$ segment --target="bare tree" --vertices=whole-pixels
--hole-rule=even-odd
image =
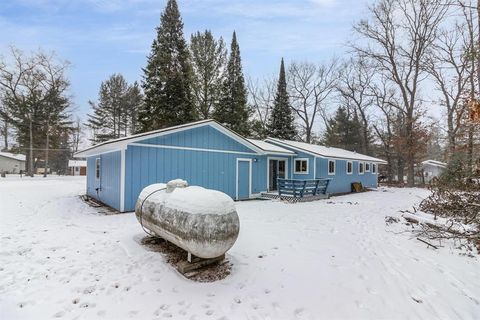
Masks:
[[[267,131],[267,125],[274,102],[277,79],[274,76],[269,78],[265,78],[261,81],[250,78],[247,79],[247,87],[249,95],[249,103],[254,111],[253,117],[254,119],[253,132],[260,138],[264,138]]]
[[[47,54],[40,52],[37,57],[38,61],[37,68],[41,68],[39,72],[43,75],[39,79],[45,93],[44,110],[47,116],[44,122],[45,140],[44,178],[47,176],[48,170],[51,130],[59,126],[70,124],[69,117],[67,110],[70,103],[69,99],[66,94],[70,84],[65,77],[65,73],[70,64],[68,61],[58,61],[53,53]]]
[[[81,119],[77,116],[74,123],[72,128],[71,143],[71,155],[69,156],[73,157],[73,153],[74,154],[79,151],[80,143],[83,136],[82,124]]]
[[[398,126],[398,104],[397,95],[394,89],[386,85],[386,81],[381,81],[382,79],[376,83],[372,83],[369,90],[370,94],[373,98],[373,103],[380,112],[376,112],[376,119],[372,122],[372,126],[381,144],[381,153],[387,162],[387,176],[388,182],[392,182],[394,177],[394,168],[397,167],[397,169],[401,168],[400,172],[397,172],[398,177],[403,177],[403,165],[398,166],[398,162],[402,162],[395,147],[395,126]]]
[[[8,112],[0,111],[2,117],[6,117],[8,122],[15,126],[18,138],[23,146],[28,145],[27,174],[33,176],[34,166],[34,151],[40,149],[45,150],[46,165],[48,165],[49,140],[52,133],[52,127],[59,134],[62,121],[69,117],[65,110],[69,105],[69,99],[65,94],[68,84],[64,76],[65,69],[69,63],[57,60],[53,53],[48,55],[40,51],[27,56],[12,46],[9,62],[5,58],[0,59],[0,83],[4,96],[3,102]],[[33,147],[39,144],[39,139],[45,143],[45,148]]]
[[[306,62],[294,62],[290,65],[288,73],[288,89],[291,100],[292,107],[299,119],[303,130],[304,138],[305,142],[310,143],[312,140],[312,133],[316,120],[318,114],[326,124],[328,120],[327,113],[327,102],[334,92],[337,85],[339,75],[337,60],[334,59],[328,63],[317,65]]]
[[[25,106],[32,106],[32,103],[27,103],[28,96],[35,96],[34,94],[39,86],[39,82],[36,80],[39,74],[35,71],[36,59],[31,57],[25,57],[21,51],[11,46],[11,54],[13,62],[13,66],[9,66],[4,59],[0,59],[0,86],[4,89],[6,108],[10,109],[12,101],[23,104]],[[26,108],[25,117],[27,121],[29,136],[29,157],[27,173],[33,177],[33,108]],[[10,118],[10,112],[2,112],[2,117]]]
[[[10,129],[8,119],[8,110],[7,106],[3,103],[3,98],[0,92],[0,133],[3,137],[4,145],[4,149],[8,151],[9,145],[9,133]]]
[[[367,59],[376,66],[378,71],[382,73],[397,87],[401,100],[399,108],[405,117],[405,131],[407,172],[408,186],[414,186],[415,150],[417,149],[414,131],[415,123],[415,114],[421,105],[418,95],[421,82],[426,78],[423,66],[429,50],[437,38],[439,26],[449,7],[439,1],[419,0],[381,0],[369,8],[371,19],[362,21],[354,27],[356,33],[364,39],[353,46],[359,56]]]
[[[455,151],[457,144],[457,137],[464,124],[465,116],[468,114],[467,105],[464,100],[469,81],[472,71],[469,65],[469,56],[465,53],[472,50],[470,41],[468,35],[465,31],[467,27],[466,23],[458,24],[458,22],[452,30],[446,30],[439,34],[439,37],[432,47],[426,65],[427,71],[431,74],[437,89],[440,94],[441,104],[445,109],[446,114],[448,150],[447,155],[450,160]]]
[[[370,130],[368,109],[371,107],[374,100],[370,91],[375,72],[373,67],[366,65],[367,61],[356,58],[352,58],[344,64],[339,83],[337,88],[343,101],[347,108],[355,110],[359,114],[362,125],[361,130],[362,135],[361,140],[362,153],[366,154],[370,154]]]
[[[468,79],[468,100],[470,104],[474,104],[477,100],[477,94],[480,94],[480,52],[479,54],[480,46],[480,1],[477,1],[475,6],[472,1],[458,0],[452,4],[458,6],[462,9],[462,11],[466,27],[466,33],[468,37],[470,50],[466,52],[469,60],[468,66],[470,73]],[[469,120],[467,132],[467,164],[470,172],[473,172],[474,152],[474,144],[475,124]],[[476,86],[477,83],[478,89]]]

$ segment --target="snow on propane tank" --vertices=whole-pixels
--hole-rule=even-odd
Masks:
[[[238,236],[239,230],[239,220],[233,200],[227,195],[219,191],[207,189],[196,186],[189,186],[185,180],[176,179],[164,184],[153,184],[143,189],[138,198],[135,211],[137,219],[146,229],[198,257],[203,258],[214,258],[222,255],[233,246]]]

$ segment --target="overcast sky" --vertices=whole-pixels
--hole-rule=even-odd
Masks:
[[[131,82],[141,79],[143,67],[158,25],[161,12],[167,0],[1,0],[0,5],[0,53],[5,54],[11,44],[27,51],[39,48],[56,51],[60,57],[73,63],[68,75],[72,83],[72,92],[78,113],[83,117],[88,111],[88,100],[96,100],[100,82],[113,73],[121,73]],[[223,36],[229,46],[232,31],[236,30],[240,46],[245,74],[254,78],[277,74],[281,56],[285,57],[287,63],[292,60],[307,60],[315,62],[327,60],[333,56],[341,56],[346,50],[345,43],[351,35],[351,24],[365,16],[367,0],[228,0],[178,0],[184,24],[184,34],[187,39],[197,30],[210,29],[217,37]]]

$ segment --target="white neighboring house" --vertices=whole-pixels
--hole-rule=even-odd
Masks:
[[[426,160],[422,162],[421,163],[421,169],[423,170],[425,182],[426,183],[430,182],[433,178],[440,176],[445,170],[447,167],[447,163],[442,162],[434,160]]]
[[[11,174],[20,173],[20,171],[25,171],[26,161],[26,156],[22,154],[16,154],[5,152],[0,152],[0,172],[11,173]]]
[[[85,176],[86,174],[87,161],[85,160],[69,160],[68,162],[69,172],[70,170],[70,175],[75,176]]]

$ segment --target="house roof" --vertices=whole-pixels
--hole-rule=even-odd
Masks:
[[[261,149],[268,153],[278,154],[291,155],[295,155],[295,152],[267,142],[262,140],[250,139],[246,139],[249,141],[254,144]]]
[[[295,141],[278,139],[274,138],[269,138],[265,141],[276,143],[282,146],[317,156],[325,158],[332,158],[354,160],[368,161],[386,164],[386,161],[381,159],[342,149],[339,148],[329,147],[318,145]]]
[[[68,163],[68,167],[86,167],[87,165],[87,161],[85,160],[69,160]]]
[[[0,156],[1,156],[12,159],[19,161],[26,161],[26,156],[22,154],[15,154],[7,152],[0,152]]]
[[[445,168],[447,167],[447,163],[434,160],[426,160],[421,163],[424,165],[430,165]]]
[[[159,136],[173,133],[207,125],[211,126],[235,140],[251,149],[258,154],[262,154],[265,152],[260,147],[233,131],[226,128],[214,120],[210,119],[195,122],[147,132],[107,141],[96,145],[78,152],[73,155],[76,157],[85,157],[125,149],[128,144],[143,140],[148,137]]]

